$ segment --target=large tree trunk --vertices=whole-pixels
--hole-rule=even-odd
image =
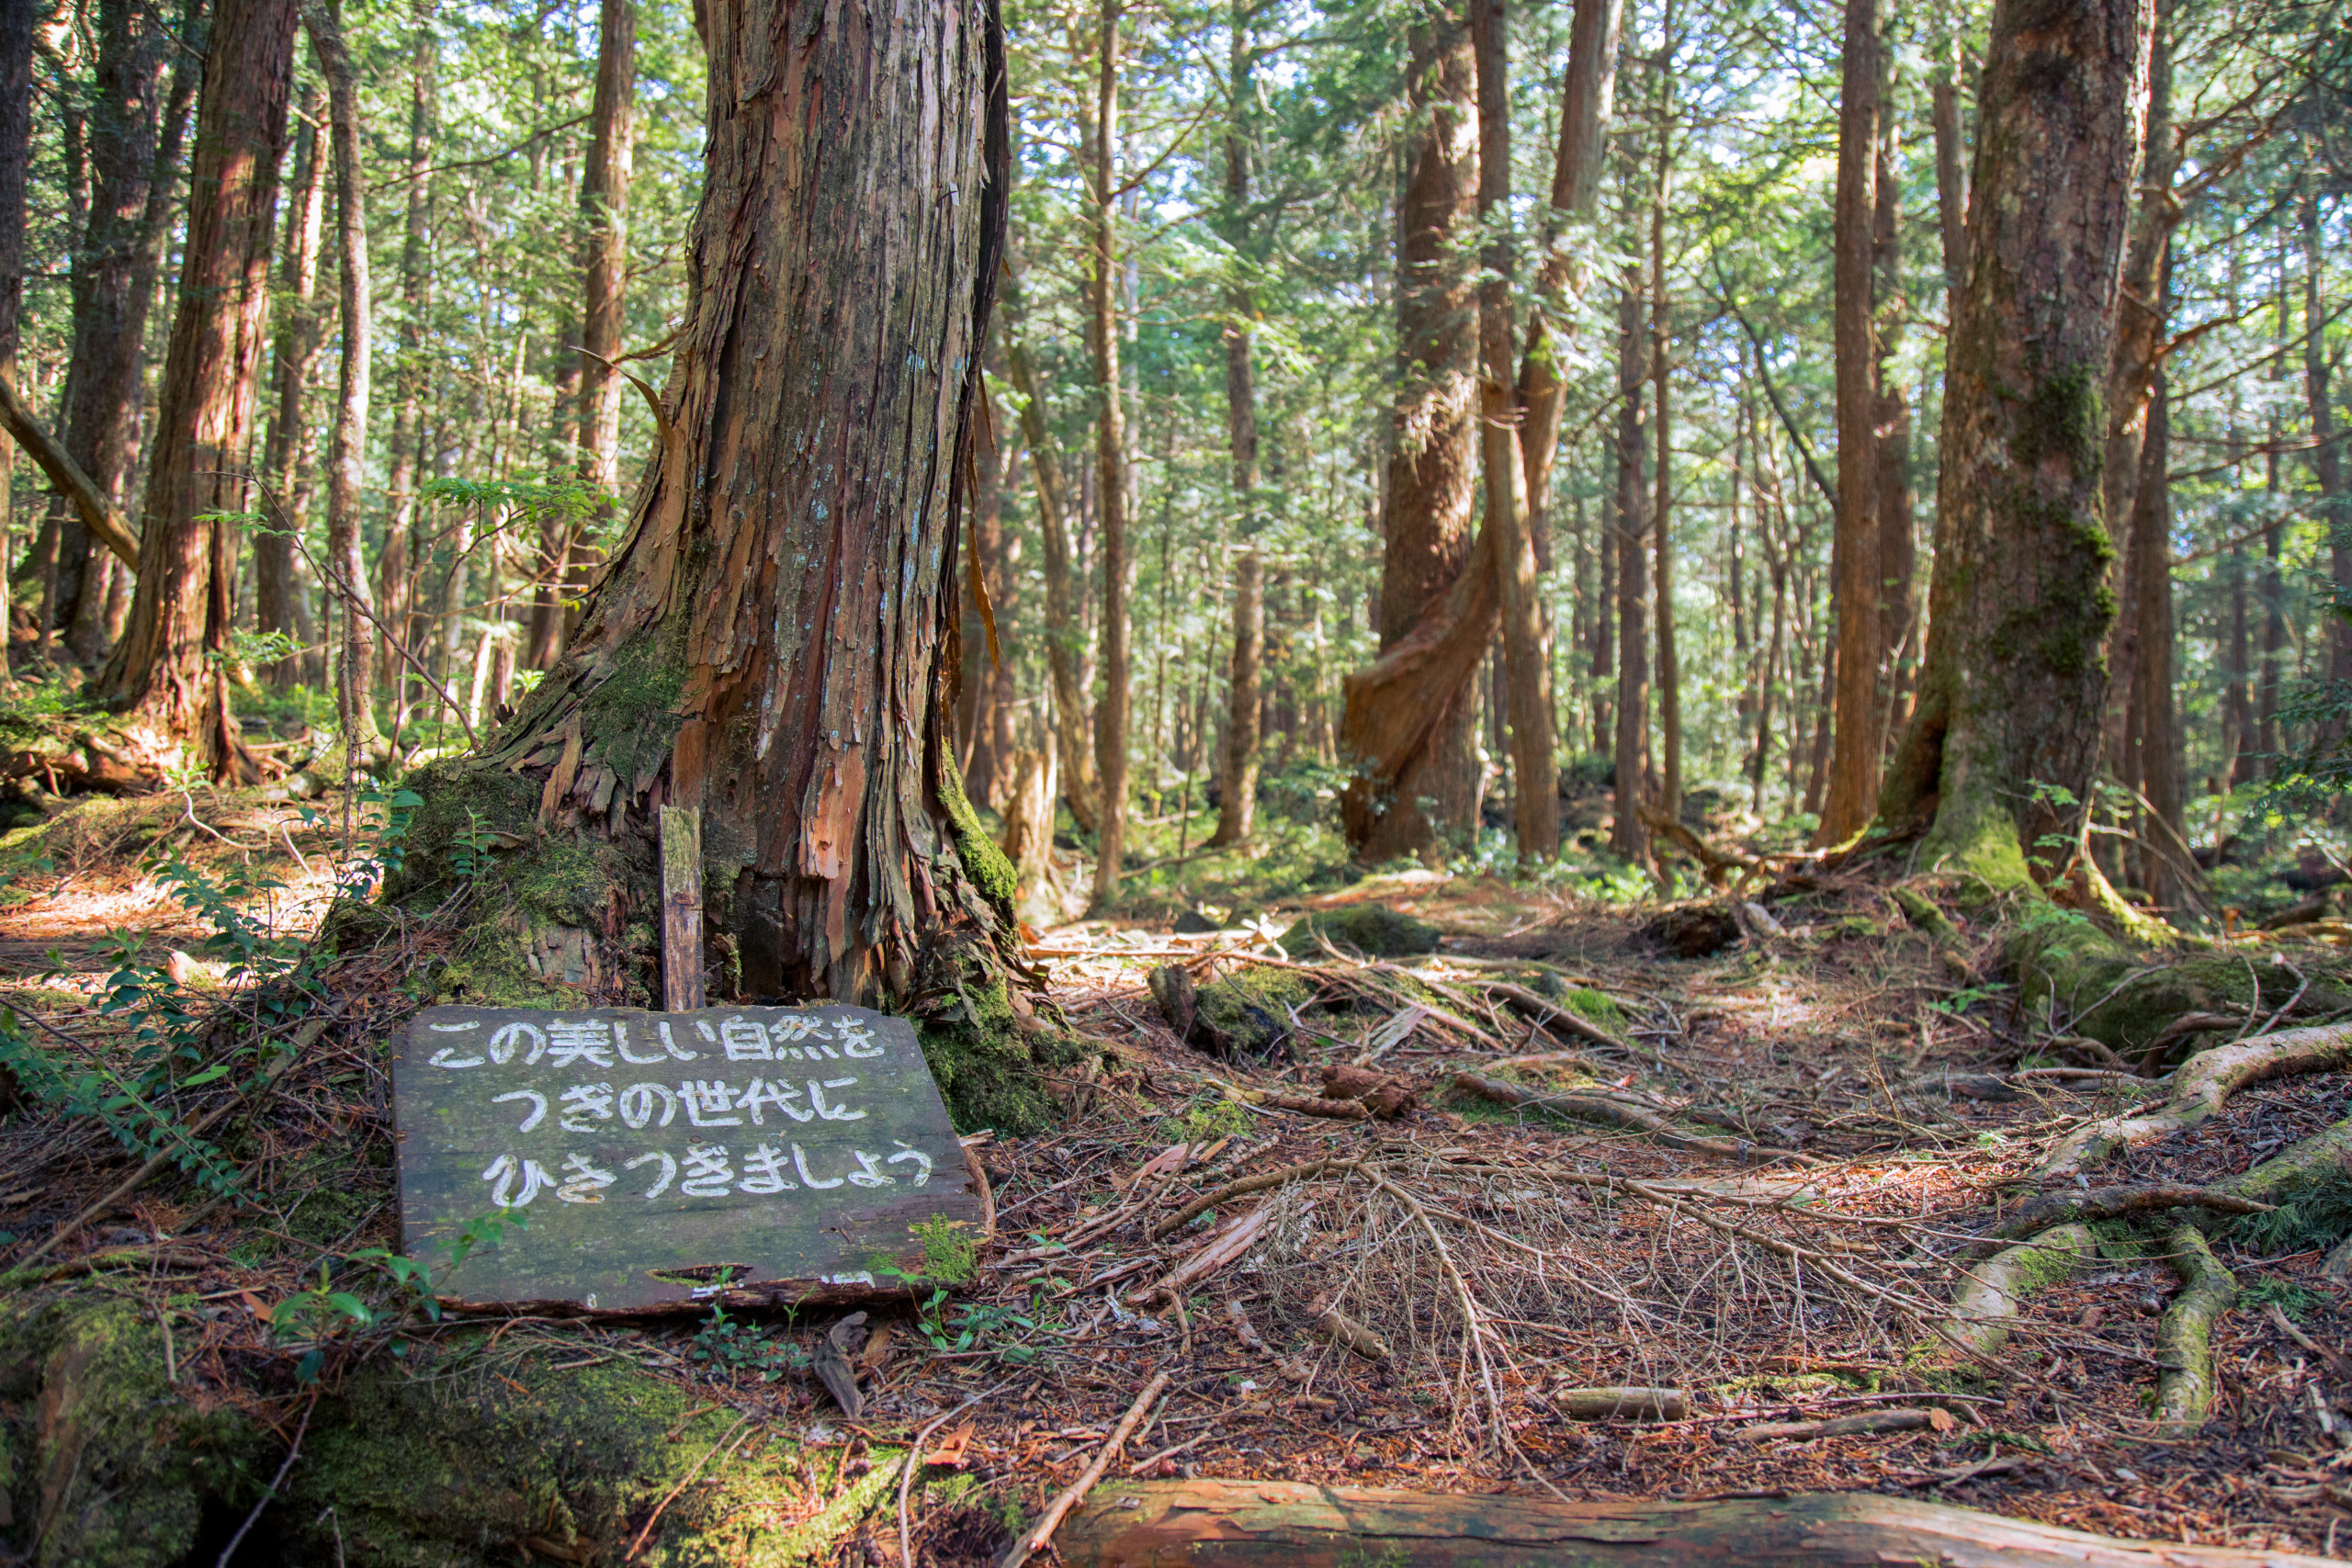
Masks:
[[[329,95],[338,259],[338,316],[341,337],[336,412],[331,437],[326,504],[327,554],[323,571],[332,601],[343,607],[334,679],[345,746],[351,750],[377,751],[382,742],[374,716],[372,605],[361,537],[361,498],[371,385],[371,337],[367,220],[359,175],[359,123],[352,63],[334,11],[323,0],[312,0],[304,19]]]
[[[1470,0],[1478,90],[1480,164],[1477,210],[1487,230],[1479,291],[1481,469],[1485,492],[1484,531],[1494,538],[1493,565],[1498,582],[1519,855],[1522,863],[1555,858],[1558,851],[1557,776],[1554,746],[1555,713],[1546,632],[1537,592],[1538,565],[1528,521],[1528,487],[1520,444],[1520,410],[1513,379],[1514,330],[1510,300],[1516,253],[1508,227],[1510,184],[1507,37],[1504,0]]]
[[[1254,814],[1261,736],[1260,689],[1264,647],[1263,560],[1256,538],[1261,525],[1257,513],[1259,438],[1252,358],[1255,299],[1247,279],[1250,263],[1250,161],[1247,118],[1252,97],[1248,9],[1237,2],[1230,17],[1229,121],[1226,138],[1226,238],[1236,253],[1235,276],[1227,291],[1227,320],[1223,329],[1230,471],[1242,549],[1235,570],[1229,715],[1217,825],[1207,843],[1212,847],[1241,843],[1250,836]]]
[[[1128,768],[1129,666],[1127,511],[1129,500],[1116,309],[1117,245],[1116,174],[1120,0],[1102,0],[1098,15],[1098,56],[1092,167],[1090,344],[1099,401],[1096,433],[1102,586],[1100,653],[1103,694],[1095,710],[1095,749],[1100,794],[1096,871],[1090,908],[1099,914],[1111,909],[1122,876]]]
[[[125,634],[97,684],[101,699],[163,740],[192,744],[216,779],[247,783],[255,773],[230,709],[225,660],[231,621],[231,526],[217,516],[249,509],[245,473],[263,344],[278,168],[284,149],[297,24],[294,0],[220,0],[215,8],[198,119],[179,298],[155,415],[138,582]]]
[[[109,501],[124,502],[141,398],[141,352],[187,107],[198,73],[183,62],[173,70],[169,102],[164,97],[165,66],[174,55],[175,22],[161,7],[140,0],[107,0],[98,10],[99,54],[89,110],[91,188],[87,224],[71,263],[72,354],[60,440],[67,452]],[[108,635],[105,604],[107,569],[85,525],[70,517],[60,522],[54,545],[55,590],[49,616],[76,658],[89,662],[102,656]]]
[[[1881,809],[1890,827],[1933,823],[1920,862],[2005,888],[2027,882],[2029,854],[2056,869],[2039,841],[2073,827],[2075,807],[2051,790],[2086,799],[2097,759],[2107,671],[2102,648],[2115,605],[2103,580],[2115,552],[2099,496],[2103,393],[2146,107],[2151,25],[2150,0],[1998,1],[1984,73],[1974,171],[1970,282],[1951,327],[1946,369],[1936,571],[1920,705]]]
[[[1459,241],[1472,217],[1477,163],[1475,131],[1475,67],[1467,30],[1456,22],[1430,17],[1412,26],[1407,93],[1418,140],[1411,146],[1396,231],[1398,384],[1391,422],[1382,527],[1385,543],[1376,627],[1383,655],[1398,648],[1463,578],[1472,551],[1475,475],[1472,423],[1476,397],[1472,285]],[[1343,824],[1357,858],[1373,864],[1406,856],[1431,858],[1475,837],[1482,782],[1476,744],[1476,705],[1465,682],[1437,695],[1422,743],[1407,753],[1391,783],[1362,771],[1341,796]],[[1360,687],[1351,676],[1342,722],[1343,738],[1366,726]]]
[[[280,312],[274,348],[275,406],[266,444],[262,475],[273,490],[276,505],[263,508],[269,521],[253,534],[255,625],[262,633],[283,633],[298,650],[266,668],[266,674],[279,690],[290,689],[302,678],[311,635],[308,603],[295,572],[295,537],[306,519],[310,442],[307,414],[310,377],[322,338],[316,279],[323,214],[327,140],[319,134],[325,97],[315,86],[306,93],[296,135],[295,173],[280,277]]]
[[[1843,843],[1866,827],[1876,806],[1882,749],[1880,680],[1881,570],[1878,513],[1874,237],[1881,85],[1876,0],[1845,0],[1833,248],[1836,407],[1838,452],[1836,529],[1832,555],[1838,650],[1835,682],[1834,741],[1828,792],[1816,840],[1824,844]]]
[[[600,997],[649,998],[658,988],[641,931],[660,896],[651,824],[664,804],[701,808],[707,970],[719,994],[865,1002],[954,1021],[923,1029],[951,1107],[1000,1127],[1037,1122],[1045,1102],[1012,1032],[997,940],[1011,951],[1012,873],[966,804],[953,755],[949,692],[973,399],[1002,243],[1009,161],[1001,29],[993,7],[838,8],[806,0],[714,0],[704,9],[709,56],[706,189],[686,247],[690,304],[662,405],[662,442],[638,488],[628,527],[558,664],[479,755],[426,772],[402,897],[449,876],[442,849],[475,810],[495,829],[538,834],[473,972],[481,987],[550,991],[568,977]],[[1000,1043],[950,1051],[949,1036]]]

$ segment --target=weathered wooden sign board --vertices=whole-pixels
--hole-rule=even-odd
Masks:
[[[463,1224],[501,1210],[526,1218],[435,1281],[444,1298],[467,1304],[569,1304],[593,1311],[639,1312],[723,1299],[730,1303],[849,1301],[908,1288],[891,1268],[921,1275],[925,1245],[913,1227],[944,1218],[979,1233],[985,1202],[909,1022],[863,1009],[721,1007],[678,1014],[602,1009],[566,1012],[438,1007],[418,1014],[395,1053],[394,1081],[402,1251],[445,1258]]]

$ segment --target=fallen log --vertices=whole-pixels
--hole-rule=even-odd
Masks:
[[[1677,1130],[1665,1117],[1650,1110],[1599,1095],[1551,1092],[1474,1073],[1458,1071],[1451,1080],[1455,1090],[1497,1103],[1549,1111],[1568,1118],[1620,1127],[1645,1134],[1670,1147],[1747,1163],[1758,1158],[1787,1158],[1808,1164],[1816,1162],[1800,1152],[1742,1141],[1737,1143],[1691,1134]]]
[[[1371,1561],[1393,1568],[1667,1568],[1702,1561],[1713,1568],[1804,1564],[1811,1568],[1880,1568],[1887,1562],[1929,1562],[1968,1568],[2314,1568],[2328,1559],[2299,1553],[2125,1540],[1973,1510],[1869,1494],[1812,1494],[1774,1499],[1657,1502],[1559,1503],[1512,1496],[1458,1495],[1289,1483],[1207,1480],[1103,1484],[1062,1527],[1054,1542],[1065,1563],[1088,1568],[1331,1568]]]
[[[1730,1435],[1733,1440],[1753,1442],[1784,1439],[1813,1440],[1825,1438],[1927,1429],[1948,1430],[1957,1424],[1948,1411],[1923,1407],[1889,1409],[1824,1419],[1759,1423],[1735,1429]]]
[[[2192,1226],[2183,1224],[2169,1237],[2166,1262],[2186,1286],[2162,1314],[2155,1339],[2160,1368],[2154,1409],[2159,1435],[2172,1439],[2192,1436],[2204,1424],[2216,1389],[2210,1342],[2214,1323],[2236,1303],[2237,1288],[2234,1277],[2213,1255],[2203,1235]]]

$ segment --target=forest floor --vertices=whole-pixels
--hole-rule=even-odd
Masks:
[[[777,1445],[864,1455],[931,1427],[933,1467],[910,1512],[921,1561],[979,1562],[1078,1471],[1149,1379],[1170,1378],[1110,1475],[1226,1477],[1591,1498],[1701,1498],[1857,1489],[1947,1501],[2122,1537],[2327,1552],[2352,1546],[2352,1429],[2327,1397],[2350,1393],[2334,1353],[2352,1338],[2352,1294],[2320,1271],[2352,1201],[2248,1216],[2214,1231],[2240,1295],[2212,1330],[2213,1416],[2193,1437],[2158,1437],[2149,1416],[2172,1270],[2129,1240],[2021,1302],[2006,1348],[1976,1359],[1936,1344],[1964,1247],[2034,1189],[2025,1173],[2062,1134],[2148,1098],[2122,1077],[2021,1076],[2050,1064],[1998,975],[1999,931],[1958,920],[1940,950],[1864,877],[1784,877],[1703,957],[1668,956],[1645,908],[1479,876],[1410,873],[1265,906],[1250,927],[1178,934],[1168,921],[1069,924],[1036,936],[1053,1001],[1098,1054],[1061,1089],[1071,1114],[1049,1134],[967,1139],[994,1189],[996,1242],[952,1299],[876,1314],[855,1356],[865,1408],[850,1422],[808,1368],[830,1320],[447,1323],[404,1329],[418,1359],[458,1358],[511,1384],[530,1367],[631,1362]],[[290,1371],[317,1343],[272,1331],[274,1307],[356,1248],[397,1246],[383,1053],[335,1044],[236,1151],[255,1196],[224,1206],[190,1183],[160,1181],[91,1211],[130,1168],[102,1131],[19,1112],[0,1128],[0,1240],[17,1267],[44,1241],[43,1278],[102,1282],[177,1324],[173,1382],[284,1427],[300,1396]],[[85,1050],[106,1049],[107,976],[164,970],[192,995],[218,991],[198,921],[158,874],[158,856],[251,883],[242,906],[276,933],[303,936],[327,907],[340,805],[198,794],[85,803],[13,841],[15,875],[0,922],[0,994]],[[2135,1147],[2100,1180],[2215,1181],[2344,1119],[2352,1076],[2334,1071],[2254,1084],[2196,1129]],[[346,1043],[394,1023],[423,957],[404,934],[342,981]],[[1413,1100],[1395,1119],[1313,1114],[1327,1066],[1388,1074]],[[854,1466],[845,1458],[760,1505],[774,1528],[830,1517]],[[834,1561],[897,1562],[899,1521],[886,1500],[822,1548]],[[2337,931],[2231,944],[2267,973],[2329,959]],[[1182,1039],[1148,981],[1181,966],[1211,1024]],[[1770,1426],[1861,1416],[1890,1428],[1775,1435]],[[1466,1072],[1548,1109],[1464,1092]],[[714,1486],[752,1451],[735,1443],[696,1484]],[[1273,934],[1311,913],[1333,943]],[[1193,1199],[1224,1190],[1222,1201],[1163,1234]]]

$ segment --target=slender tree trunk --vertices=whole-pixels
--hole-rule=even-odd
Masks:
[[[2147,807],[2140,850],[2141,884],[2160,911],[2179,906],[2185,891],[2186,779],[2175,695],[2174,619],[2169,465],[2169,402],[2165,373],[2159,368],[2146,417],[2139,458],[2142,468],[2131,523],[2132,548],[2136,556],[2138,668],[2132,729],[2138,745],[2132,767]]]
[[[258,631],[284,633],[299,650],[266,668],[266,676],[278,690],[289,690],[300,681],[305,662],[300,651],[311,641],[311,616],[295,569],[295,535],[303,527],[311,442],[308,429],[309,382],[322,335],[317,289],[318,262],[322,227],[327,146],[317,130],[324,113],[324,95],[315,87],[306,93],[296,134],[295,172],[280,276],[280,311],[273,354],[277,395],[261,471],[274,492],[277,508],[265,507],[272,521],[253,534],[255,624]]]
[[[1403,645],[1432,610],[1441,610],[1468,569],[1474,537],[1476,355],[1474,289],[1460,242],[1473,218],[1477,163],[1475,112],[1476,69],[1467,29],[1452,20],[1427,17],[1410,28],[1407,94],[1416,131],[1396,221],[1396,314],[1398,388],[1391,417],[1381,527],[1385,544],[1376,630],[1384,655]],[[1372,864],[1412,855],[1430,860],[1475,837],[1482,782],[1476,745],[1476,700],[1466,685],[1436,694],[1425,741],[1406,757],[1392,784],[1360,773],[1341,795],[1343,826],[1358,859]],[[1341,729],[1351,735],[1368,721],[1351,683]]]
[[[1968,263],[1966,217],[1965,150],[1961,111],[1959,78],[1959,37],[1956,29],[1946,38],[1930,82],[1930,118],[1935,160],[1939,246],[1946,288],[1946,320],[1951,320],[1967,278]]]
[[[2331,391],[2332,370],[2325,341],[2326,316],[2324,283],[2326,258],[2318,195],[2307,191],[2301,201],[2301,224],[2304,253],[2304,372],[2312,441],[2311,467],[2319,493],[2318,517],[2328,532],[2331,579],[2339,595],[2352,596],[2352,511],[2347,511],[2343,461]],[[2352,629],[2340,615],[2327,615],[2319,619],[2326,630],[2327,654],[2324,666],[2328,679],[2339,682],[2352,680]],[[2340,721],[2327,725],[2327,739],[2344,732]]]
[[[2114,338],[2118,289],[2147,108],[2151,0],[1996,0],[1981,97],[1969,284],[1951,328],[1945,386],[1936,576],[1920,706],[1881,810],[1891,827],[1932,819],[1920,859],[2000,888],[2022,884],[2045,836],[2066,833],[2075,811],[2049,789],[2086,799],[2098,756],[2107,673],[2102,650],[2114,603],[2100,588],[2115,550],[2101,510],[2102,394]]]
[[[34,28],[43,11],[35,0],[0,0],[0,378],[17,386],[24,287],[28,175],[31,164],[32,124],[31,67]],[[6,533],[13,520],[14,449],[5,436],[0,436],[0,683],[7,681],[6,639],[9,618],[5,578]]]
[[[1519,443],[1519,409],[1512,378],[1514,345],[1510,298],[1515,252],[1508,229],[1510,184],[1505,0],[1470,0],[1478,84],[1480,155],[1477,210],[1488,231],[1479,291],[1481,365],[1481,468],[1486,495],[1484,525],[1494,538],[1509,710],[1519,853],[1523,863],[1558,855],[1557,787],[1549,657],[1537,591],[1537,562],[1527,522],[1526,480]]]
[[[1651,222],[1650,369],[1654,393],[1655,496],[1652,523],[1654,553],[1659,716],[1662,769],[1657,809],[1667,818],[1679,819],[1682,798],[1682,738],[1679,672],[1673,594],[1671,402],[1670,398],[1670,309],[1666,282],[1666,214],[1671,177],[1673,5],[1668,0],[1658,74],[1660,89]]]
[[[1611,851],[1630,862],[1647,859],[1650,839],[1640,811],[1647,797],[1649,676],[1647,604],[1649,577],[1644,488],[1642,306],[1639,265],[1626,262],[1620,285],[1618,361],[1619,410],[1613,455],[1618,526],[1614,542],[1617,558],[1618,671],[1614,745],[1615,803]]]
[[[1091,908],[1107,912],[1116,897],[1121,878],[1126,807],[1129,657],[1126,596],[1128,588],[1126,458],[1116,312],[1117,259],[1116,166],[1120,0],[1100,0],[1093,156],[1090,333],[1098,396],[1097,450],[1098,496],[1101,512],[1102,592],[1100,652],[1103,694],[1095,710],[1096,766],[1101,784],[1097,866]]]
[[[418,517],[419,457],[425,430],[424,400],[428,370],[424,355],[424,333],[430,290],[431,161],[433,156],[437,44],[430,23],[434,0],[411,0],[415,8],[409,79],[409,133],[404,183],[405,205],[401,257],[401,310],[397,332],[399,350],[393,371],[394,414],[389,447],[385,541],[379,560],[379,612],[384,626],[415,651],[420,611],[411,584],[425,562],[412,558]],[[413,690],[422,691],[413,672],[387,637],[378,655],[392,700],[394,734],[401,728]]]
[[[1916,551],[1911,477],[1912,413],[1894,363],[1907,306],[1904,293],[1898,180],[1894,164],[1898,143],[1896,115],[1882,111],[1875,156],[1873,231],[1874,315],[1872,412],[1879,583],[1880,711],[1876,725],[1882,757],[1888,736],[1901,733],[1915,688],[1918,649],[1915,623],[1914,585]],[[1894,104],[1894,48],[1891,38],[1882,37],[1877,53],[1881,73],[1880,103]]]
[[[1008,637],[1018,607],[1021,543],[1017,531],[1003,526],[1002,500],[1007,478],[1020,446],[997,411],[987,383],[1003,381],[1005,371],[999,336],[992,334],[986,347],[981,397],[984,405],[983,437],[993,433],[1001,449],[977,453],[977,485],[972,504],[973,546],[966,562],[980,565],[965,592],[961,639],[964,699],[968,705],[967,784],[975,804],[1002,810],[1010,801],[1020,748],[1016,728],[1017,689]],[[984,592],[1000,631],[998,659],[992,657],[987,624],[978,612]]]
[[[1237,502],[1240,551],[1235,569],[1227,741],[1222,775],[1218,823],[1207,843],[1216,847],[1247,840],[1254,816],[1260,740],[1259,701],[1264,644],[1263,560],[1256,540],[1261,525],[1257,513],[1259,436],[1251,351],[1255,300],[1246,272],[1252,261],[1248,113],[1252,100],[1247,4],[1237,0],[1229,16],[1230,62],[1225,185],[1227,238],[1235,254],[1235,275],[1227,287],[1223,333],[1231,487]]]
[[[1061,793],[1081,831],[1095,832],[1099,820],[1099,789],[1095,780],[1088,716],[1078,657],[1083,636],[1078,613],[1084,585],[1074,565],[1069,528],[1069,493],[1052,434],[1045,422],[1042,394],[1019,332],[1017,275],[1009,275],[1006,289],[1007,359],[1014,389],[1021,400],[1021,420],[1037,500],[1046,593],[1045,628],[1053,708],[1051,719]]]
[[[2223,741],[2222,748],[2222,776],[2226,786],[2234,787],[2255,781],[2255,731],[2250,686],[2251,659],[2246,584],[2248,567],[2243,545],[2232,547],[2229,557],[2229,618],[2227,638]]]
[[[1873,240],[1881,91],[1876,0],[1845,0],[1838,164],[1834,211],[1835,360],[1838,468],[1833,570],[1838,626],[1833,754],[1826,801],[1815,841],[1827,845],[1850,840],[1867,825],[1875,807],[1880,777],[1882,706],[1879,684],[1882,570],[1880,553],[1875,366]]]
[[[623,350],[628,215],[632,163],[636,24],[633,0],[601,0],[596,77],[593,101],[591,145],[581,191],[583,298],[579,407],[580,478],[607,496],[617,489],[619,475],[619,413],[623,385],[611,363]]]
[[[2289,640],[2285,612],[2285,580],[2282,563],[2283,540],[2278,423],[2274,416],[2269,425],[2267,486],[2271,518],[2264,532],[2265,552],[2259,585],[2263,614],[2262,655],[2257,684],[2257,712],[2255,730],[2257,771],[2265,777],[2275,776],[2279,767],[2281,746],[2279,714],[2283,665]]]
[[[247,511],[246,467],[262,349],[278,168],[284,149],[296,28],[294,0],[222,0],[216,6],[200,109],[178,306],[163,376],[150,463],[140,574],[126,631],[97,685],[103,701],[164,738],[192,745],[217,780],[248,782],[256,775],[231,712],[224,660],[230,629],[231,532],[214,514]]]
[[[343,606],[335,682],[345,745],[372,754],[382,745],[374,712],[372,604],[361,538],[361,500],[371,387],[371,329],[367,220],[359,167],[360,129],[353,69],[335,11],[321,0],[314,0],[303,17],[329,95],[338,265],[338,317],[342,340],[328,473],[326,509],[327,551],[324,570],[332,601]]]

